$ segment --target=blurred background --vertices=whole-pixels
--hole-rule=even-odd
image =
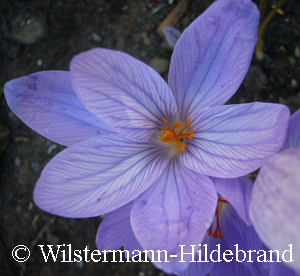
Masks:
[[[95,236],[102,218],[78,219],[67,219],[53,216],[38,209],[33,203],[32,192],[36,181],[45,164],[63,148],[32,131],[15,116],[7,106],[3,91],[4,82],[38,71],[49,70],[68,70],[70,59],[80,52],[96,47],[113,49],[128,53],[153,67],[167,80],[168,68],[173,49],[156,30],[180,1],[176,0],[91,0],[87,1],[69,0],[0,0],[0,233],[2,238],[0,252],[0,276],[17,275],[31,276],[76,275],[166,275],[149,263],[89,262],[61,263],[62,257],[60,253],[57,262],[50,261],[45,262],[37,244],[52,245],[72,244],[72,250],[95,249]],[[300,107],[300,5],[295,1],[289,0],[282,7],[265,29],[263,36],[264,59],[259,61],[254,57],[248,73],[240,89],[228,103],[241,103],[257,101],[283,103],[288,105],[293,112]],[[186,1],[189,5],[177,18],[176,28],[182,31],[214,1],[211,0]],[[31,256],[27,262],[19,263],[11,259],[11,252],[14,247],[21,244],[31,249]],[[266,16],[272,9],[273,2],[269,0]]]

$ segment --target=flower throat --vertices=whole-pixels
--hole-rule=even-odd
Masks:
[[[216,230],[215,228],[214,234],[212,230],[214,223],[214,221],[208,230],[207,232],[208,236],[211,236],[215,238],[220,238],[221,240],[223,239],[222,234],[222,232],[220,228],[219,219],[219,212],[222,207],[223,203],[229,203],[229,202],[225,200],[221,197],[218,200],[217,206],[215,214],[216,226]]]
[[[185,143],[183,143],[185,137],[186,138],[192,139],[193,135],[194,135],[193,130],[183,133],[190,125],[191,123],[190,119],[187,119],[187,124],[183,129],[181,124],[177,122],[173,127],[172,129],[170,128],[166,119],[163,119],[164,122],[168,128],[164,129],[159,129],[160,132],[163,132],[163,136],[158,137],[162,142],[166,142],[171,145],[174,140],[175,140],[176,144],[174,151],[176,153],[178,149],[178,144],[182,150],[185,151]],[[179,132],[174,129],[179,129],[180,131]]]

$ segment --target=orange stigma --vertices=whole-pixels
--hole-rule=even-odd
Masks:
[[[164,122],[168,128],[164,129],[159,129],[160,132],[163,132],[163,136],[160,136],[159,138],[162,142],[166,142],[171,145],[174,139],[175,139],[176,145],[174,152],[176,153],[179,145],[184,152],[185,148],[185,144],[183,142],[185,137],[186,138],[192,139],[194,130],[190,130],[190,131],[183,133],[184,129],[185,130],[189,127],[191,123],[190,119],[187,119],[187,124],[183,129],[181,124],[177,122],[173,127],[173,129],[170,128],[166,119],[163,119]],[[176,128],[180,129],[180,131],[179,133],[175,131]]]
[[[210,236],[211,236],[215,238],[220,238],[221,240],[223,239],[222,234],[222,232],[220,228],[219,221],[219,208],[221,208],[223,204],[224,203],[228,203],[228,201],[224,200],[221,196],[218,200],[216,211],[215,219],[216,221],[216,228],[214,232],[214,234],[212,230],[214,223],[214,221],[208,230],[207,232],[209,237]]]

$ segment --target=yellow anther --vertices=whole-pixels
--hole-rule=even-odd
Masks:
[[[191,123],[190,119],[187,119],[187,125],[183,128],[182,129],[182,125],[178,122],[174,125],[172,129],[170,128],[166,119],[163,119],[164,122],[168,128],[158,130],[161,132],[163,132],[163,136],[160,136],[159,139],[164,142],[168,142],[166,143],[171,144],[175,139],[176,145],[174,151],[175,152],[177,152],[178,146],[179,145],[184,152],[185,149],[184,138],[187,138],[192,139],[193,135],[193,130],[183,133],[184,129],[185,130],[189,127]],[[180,130],[179,132],[174,129],[178,129]]]

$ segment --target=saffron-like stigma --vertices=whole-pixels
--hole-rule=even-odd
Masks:
[[[216,229],[213,234],[212,229],[215,220],[210,227],[207,232],[208,236],[211,236],[215,238],[220,238],[221,240],[223,239],[222,234],[222,232],[220,228],[219,221],[219,212],[224,202],[225,203],[229,203],[229,202],[225,200],[221,197],[218,200],[216,211],[215,219],[216,221]]]
[[[185,143],[183,143],[185,137],[186,138],[192,139],[193,135],[194,135],[193,130],[183,133],[190,125],[191,123],[190,119],[187,119],[187,124],[183,129],[181,124],[177,122],[173,127],[173,129],[170,128],[166,119],[163,119],[164,122],[168,128],[164,129],[159,129],[160,132],[163,132],[163,136],[158,137],[162,142],[166,142],[171,145],[174,140],[175,140],[176,144],[174,151],[176,153],[178,149],[178,144],[182,150],[185,151]],[[176,128],[180,129],[179,133],[178,134],[175,130]]]

